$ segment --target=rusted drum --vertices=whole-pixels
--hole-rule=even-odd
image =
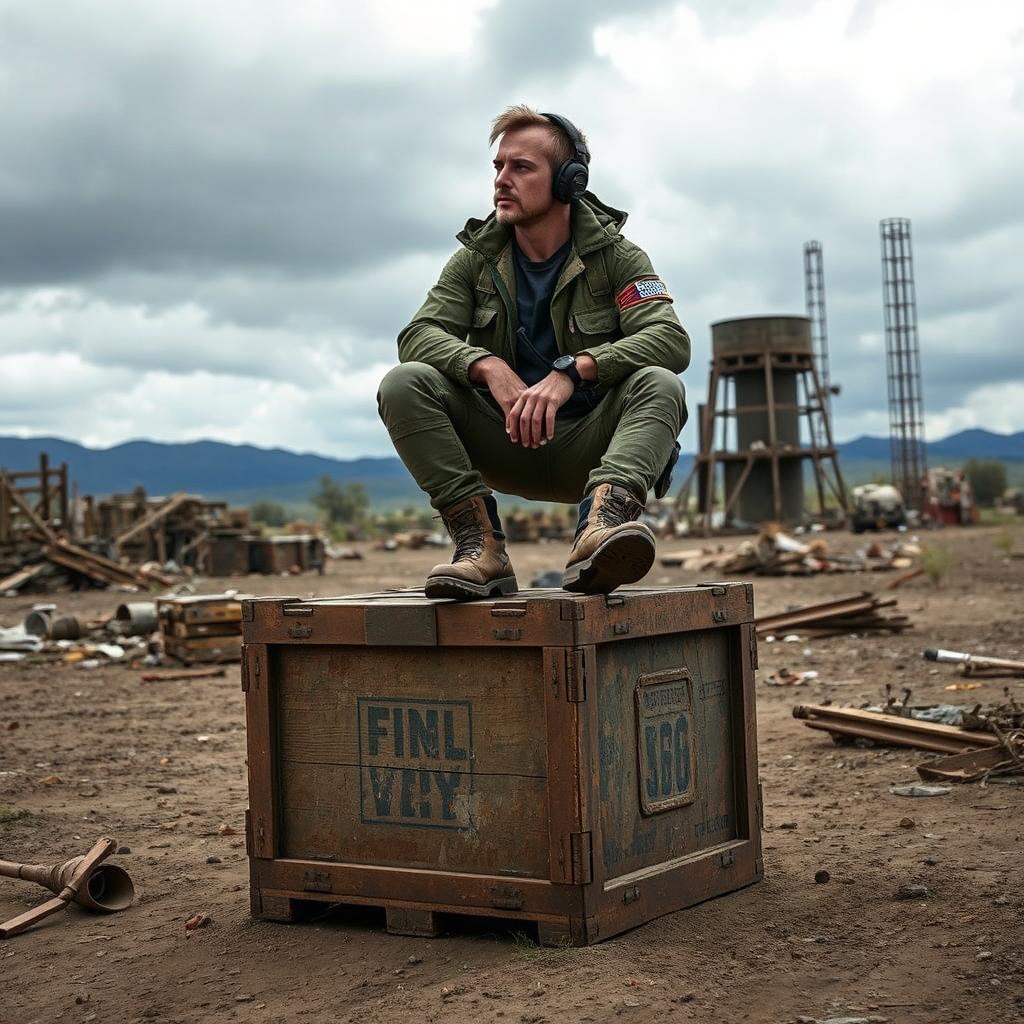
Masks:
[[[44,638],[48,638],[50,634],[51,621],[51,616],[48,611],[38,610],[32,610],[26,616],[23,623],[23,627],[26,633]]]
[[[115,613],[115,621],[119,632],[124,636],[149,635],[157,628],[157,611],[155,602],[133,602],[119,605]]]
[[[53,640],[76,640],[82,637],[83,631],[80,623],[75,615],[64,615],[52,620],[50,624],[49,638]]]

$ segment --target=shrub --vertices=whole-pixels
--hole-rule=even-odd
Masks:
[[[925,546],[922,551],[921,560],[921,565],[933,585],[940,585],[942,581],[952,566],[953,562],[953,553],[951,548],[946,545],[935,544]]]

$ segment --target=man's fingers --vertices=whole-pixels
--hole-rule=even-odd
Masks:
[[[545,420],[545,426],[544,439],[549,440],[553,439],[555,431],[555,425],[557,408],[553,402],[548,404]]]
[[[513,442],[518,442],[520,437],[519,422],[523,404],[525,400],[525,391],[512,404],[506,416],[506,430]]]
[[[519,442],[525,447],[530,447],[530,396],[523,403],[517,418],[518,438]]]
[[[544,425],[546,417],[547,403],[540,399],[534,406],[531,417],[531,429],[532,443],[534,447],[538,447],[545,438]]]
[[[531,395],[525,403],[520,419],[520,438],[525,447],[536,447],[539,441],[535,427],[535,412],[539,401],[536,395]]]

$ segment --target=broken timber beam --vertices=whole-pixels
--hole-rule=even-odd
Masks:
[[[0,488],[5,489],[10,501],[28,518],[32,525],[49,542],[54,544],[57,540],[57,536],[47,523],[43,521],[29,505],[18,491],[8,479],[6,474],[0,474]]]
[[[906,717],[850,708],[838,708],[822,705],[798,705],[793,708],[793,716],[810,728],[827,731],[833,734],[870,739],[881,744],[910,747],[942,753],[954,754],[969,750],[1001,745],[1001,741],[996,735]]]
[[[128,529],[112,540],[113,549],[118,552],[123,544],[158,524],[189,500],[191,496],[183,492],[177,492],[155,509],[147,514]]]

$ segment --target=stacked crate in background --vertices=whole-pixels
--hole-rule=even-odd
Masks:
[[[186,664],[236,662],[241,658],[241,602],[251,595],[228,594],[200,595],[158,599],[157,604],[158,619],[165,653]]]

